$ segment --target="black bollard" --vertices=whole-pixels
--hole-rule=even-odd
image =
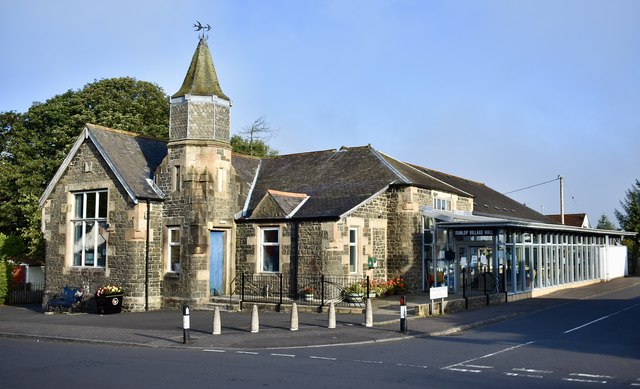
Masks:
[[[400,299],[400,332],[404,334],[408,333],[407,332],[407,308],[406,303],[405,296],[401,296]]]
[[[183,343],[186,344],[190,341],[190,322],[189,309],[188,305],[184,304],[183,305]]]

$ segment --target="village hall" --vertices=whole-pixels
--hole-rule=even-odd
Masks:
[[[539,213],[481,183],[406,162],[370,145],[257,158],[233,152],[230,144],[231,100],[222,90],[206,38],[200,39],[180,89],[170,97],[169,142],[87,123],[41,197],[42,226],[46,244],[46,299],[67,285],[82,286],[90,294],[103,285],[119,285],[123,290],[125,311],[155,310],[183,306],[206,307],[213,297],[238,294],[241,278],[256,276],[277,276],[285,285],[285,297],[295,302],[307,280],[319,277],[348,277],[380,282],[401,278],[407,293],[427,293],[432,286],[446,286],[451,293],[459,293],[466,282],[481,274],[492,274],[509,296],[533,296],[563,287],[584,285],[626,275],[627,251],[621,243],[626,233],[565,224]]]

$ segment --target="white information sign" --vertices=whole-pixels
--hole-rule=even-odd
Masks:
[[[441,287],[431,287],[429,291],[431,300],[438,299],[443,299],[448,297],[448,288],[447,286],[443,286]]]

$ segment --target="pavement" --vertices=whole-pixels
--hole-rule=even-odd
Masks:
[[[111,315],[103,315],[86,313],[70,314],[44,314],[39,305],[0,306],[0,337],[113,345],[167,348],[225,349],[238,350],[305,348],[394,341],[417,337],[452,335],[470,329],[561,306],[576,300],[585,299],[613,291],[639,285],[640,277],[626,277],[577,288],[560,290],[544,296],[429,317],[409,316],[406,322],[408,332],[404,334],[400,332],[400,313],[398,297],[372,299],[373,327],[366,327],[364,314],[336,314],[336,329],[328,329],[328,314],[298,312],[298,331],[291,331],[291,314],[287,313],[260,311],[258,316],[259,332],[251,333],[251,309],[240,312],[221,312],[221,335],[212,335],[213,311],[190,311],[189,341],[185,344],[182,311],[125,312]],[[406,295],[410,313],[414,305],[428,302],[428,294],[417,293]]]

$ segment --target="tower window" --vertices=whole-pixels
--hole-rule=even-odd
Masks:
[[[182,182],[181,175],[181,169],[180,165],[175,165],[174,168],[174,172],[172,182],[173,189],[176,191],[180,191],[181,189],[181,180]]]

